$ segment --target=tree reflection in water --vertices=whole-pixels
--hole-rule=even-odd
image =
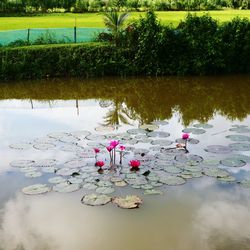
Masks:
[[[140,124],[152,122],[156,120],[163,120],[171,118],[174,112],[179,112],[183,125],[187,125],[195,121],[205,122],[214,117],[215,112],[220,114],[231,120],[237,119],[242,120],[250,113],[250,80],[249,76],[219,76],[215,77],[185,77],[151,78],[132,78],[124,79],[118,78],[92,79],[88,80],[72,79],[61,79],[7,83],[0,83],[0,99],[28,99],[44,101],[51,101],[56,99],[67,100],[78,99],[76,100],[96,99],[103,103],[110,103],[108,112],[104,118],[103,124],[110,125],[128,124],[133,120],[137,120]]]

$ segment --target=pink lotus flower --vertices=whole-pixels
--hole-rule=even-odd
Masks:
[[[96,154],[99,153],[100,153],[100,149],[96,148],[94,148],[94,150]]]
[[[121,145],[120,147],[119,147],[121,151],[124,151],[126,147]]]
[[[100,167],[100,168],[104,166],[106,164],[102,161],[97,161],[95,164],[95,166]]]
[[[188,133],[185,133],[182,135],[182,139],[187,140],[189,138],[189,134]]]
[[[133,169],[139,169],[140,163],[140,161],[138,160],[131,160],[129,164]]]
[[[110,146],[112,146],[113,148],[117,148],[116,147],[119,143],[119,141],[114,141],[116,140],[110,142]]]
[[[110,152],[115,148],[112,146],[107,146],[106,149]]]

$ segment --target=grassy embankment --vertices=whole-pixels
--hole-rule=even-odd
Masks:
[[[67,13],[63,14],[47,14],[35,16],[25,17],[0,17],[0,30],[13,30],[17,29],[38,28],[62,28],[73,27],[75,23],[75,17],[77,22],[77,27],[104,27],[102,16],[100,13],[90,13],[78,14]],[[206,12],[202,11],[196,13],[200,16],[208,12],[213,18],[218,20],[221,22],[229,21],[230,20],[237,16],[241,17],[241,18],[245,17],[250,19],[250,10],[226,10],[222,11],[210,11]],[[180,20],[184,19],[188,12],[186,11],[169,11],[167,12],[156,12],[162,24],[168,24],[172,23],[175,27],[180,21]],[[137,19],[142,16],[146,13],[132,12],[129,20]]]

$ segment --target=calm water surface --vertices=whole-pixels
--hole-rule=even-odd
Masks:
[[[160,187],[164,195],[144,195],[143,191],[130,188],[116,188],[114,195],[136,194],[143,198],[143,204],[139,209],[129,210],[120,209],[111,204],[99,207],[92,207],[81,204],[80,200],[84,194],[92,192],[82,189],[75,192],[64,194],[53,192],[41,195],[27,196],[21,192],[23,187],[37,183],[47,183],[52,174],[44,174],[36,178],[28,178],[17,168],[9,166],[10,161],[21,159],[38,159],[55,158],[62,164],[76,157],[75,152],[67,152],[56,149],[44,150],[29,149],[25,150],[10,149],[9,145],[20,143],[33,143],[36,138],[46,137],[48,133],[87,130],[94,134],[116,134],[156,121],[168,121],[168,124],[160,126],[158,130],[170,133],[169,140],[174,141],[181,136],[183,129],[201,122],[211,124],[214,128],[207,129],[204,134],[192,135],[199,143],[188,147],[191,154],[199,155],[206,159],[223,159],[233,154],[250,155],[250,151],[233,151],[228,154],[213,154],[203,150],[209,145],[228,145],[235,142],[225,137],[234,134],[250,136],[250,133],[237,133],[228,130],[234,125],[245,125],[250,127],[250,76],[232,76],[227,77],[121,79],[77,80],[73,79],[57,80],[47,80],[34,82],[0,83],[0,150],[1,154],[0,177],[0,249],[7,250],[17,249],[28,250],[76,250],[80,249],[89,250],[197,250],[231,250],[250,249],[250,188],[244,188],[236,183],[222,183],[215,178],[205,176],[188,180],[185,185]],[[250,179],[250,162],[239,168],[226,168],[237,180]],[[116,126],[113,132],[96,132],[95,128],[105,125]],[[147,147],[147,144],[139,143],[136,147]]]

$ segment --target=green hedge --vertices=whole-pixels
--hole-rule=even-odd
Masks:
[[[129,61],[130,52],[125,49],[118,50],[112,46],[100,43],[87,43],[89,44],[63,45],[44,45],[8,48],[4,48],[0,49],[0,56],[1,60],[0,71],[0,79],[8,80],[13,79],[34,79],[50,77],[74,76],[75,77],[89,77],[117,75],[129,74]],[[126,68],[123,67],[124,61],[126,61]]]

